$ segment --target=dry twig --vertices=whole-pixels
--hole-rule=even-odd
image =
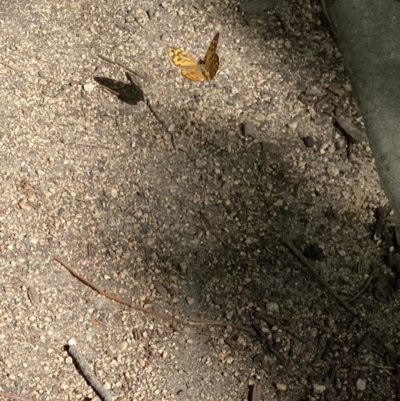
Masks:
[[[400,368],[398,364],[397,363],[398,356],[396,352],[389,348],[385,343],[378,335],[374,335],[374,337],[380,344],[383,348],[387,354],[396,372],[397,386],[396,388],[398,393],[400,392]]]
[[[13,400],[22,401],[33,401],[29,398],[28,398],[11,393],[3,391],[0,391],[0,396],[3,397],[8,398]]]
[[[359,298],[366,292],[367,292],[371,284],[373,279],[377,276],[378,272],[377,269],[372,269],[369,276],[361,287],[357,294],[354,295],[350,300],[350,302],[353,302]]]
[[[256,333],[261,339],[266,346],[269,352],[272,353],[281,364],[282,366],[286,366],[287,364],[286,360],[284,358],[274,347],[272,341],[268,339],[264,332],[261,329],[256,321],[252,321],[252,327],[253,327]]]
[[[74,339],[70,339],[68,342],[69,347],[68,352],[75,362],[79,368],[81,373],[103,401],[112,401],[112,397],[109,391],[106,390],[90,368],[88,364],[77,348],[76,346],[76,342]]]
[[[1,61],[0,60],[0,64],[1,64],[10,69],[20,72],[29,72],[29,70],[24,68],[8,64],[8,63]]]
[[[55,255],[54,259],[70,272],[77,279],[101,295],[120,304],[124,305],[134,310],[165,320],[171,321],[177,323],[196,325],[200,325],[222,327],[229,327],[252,334],[255,332],[250,328],[245,326],[231,324],[227,322],[212,320],[197,318],[190,318],[186,319],[175,317],[165,314],[133,304],[128,301],[106,292],[96,285],[81,275],[59,257]]]
[[[308,270],[316,280],[332,297],[349,312],[354,315],[357,315],[357,311],[346,302],[339,297],[332,289],[329,285],[318,273],[311,265],[303,255],[294,245],[291,241],[287,240],[283,240],[282,242],[294,255],[298,259],[302,262],[302,263]]]

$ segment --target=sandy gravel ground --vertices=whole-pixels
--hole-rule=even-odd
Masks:
[[[68,354],[67,341],[73,337],[92,370],[115,400],[390,400],[396,395],[399,301],[396,276],[391,267],[398,267],[396,257],[389,257],[393,239],[390,221],[373,232],[376,210],[386,205],[368,144],[349,142],[347,131],[335,129],[336,118],[357,130],[363,128],[340,57],[316,3],[280,0],[273,10],[253,14],[242,12],[235,1],[85,1],[7,0],[0,2],[0,165],[2,176],[0,187],[0,395],[15,394],[30,400],[84,400],[99,399]],[[213,36],[219,31],[220,71],[214,81],[197,83],[185,80],[164,56],[167,45],[178,46],[201,58]],[[149,310],[192,321],[183,323],[136,311],[98,294],[73,276],[55,260],[56,255],[103,290]],[[323,285],[281,241],[290,241],[323,280]],[[202,319],[224,321],[228,326],[193,323]],[[325,286],[334,291],[345,306],[341,306]]]

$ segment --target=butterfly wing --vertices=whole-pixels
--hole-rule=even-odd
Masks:
[[[181,49],[173,47],[168,47],[167,52],[167,54],[171,62],[176,66],[182,68],[188,68],[196,66],[198,64],[196,59],[195,59]]]
[[[206,53],[203,61],[199,62],[181,49],[173,47],[168,47],[167,54],[171,62],[176,66],[181,68],[181,74],[186,78],[193,81],[201,81],[205,79],[209,80],[214,78],[219,68],[219,58],[216,53],[219,37],[219,33],[217,33],[212,40]]]
[[[208,61],[212,59],[212,58],[216,53],[219,37],[219,33],[217,33],[214,37],[210,44],[208,49],[205,55],[204,60],[204,61],[206,65]]]
[[[195,64],[197,65],[191,67],[185,68],[182,69],[181,74],[186,78],[193,81],[201,81],[205,79],[206,78],[202,71],[202,70],[198,64]]]
[[[217,33],[212,40],[206,53],[204,58],[204,62],[205,70],[207,71],[208,75],[207,79],[208,79],[212,80],[215,76],[218,70],[219,66],[219,57],[217,53],[216,52],[217,47],[219,38],[219,33]]]
[[[209,61],[206,65],[207,70],[208,72],[208,76],[210,80],[213,80],[217,73],[219,66],[219,56],[215,53],[214,55]]]

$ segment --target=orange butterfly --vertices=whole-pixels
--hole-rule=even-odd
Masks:
[[[173,47],[168,47],[167,54],[170,60],[173,64],[181,69],[181,74],[186,78],[194,81],[213,80],[217,73],[219,66],[219,57],[216,51],[219,38],[219,33],[217,33],[211,42],[203,60],[198,61],[181,49]]]

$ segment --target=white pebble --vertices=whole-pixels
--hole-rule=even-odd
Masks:
[[[366,381],[362,379],[358,379],[356,383],[356,386],[358,390],[363,391],[366,389]]]

